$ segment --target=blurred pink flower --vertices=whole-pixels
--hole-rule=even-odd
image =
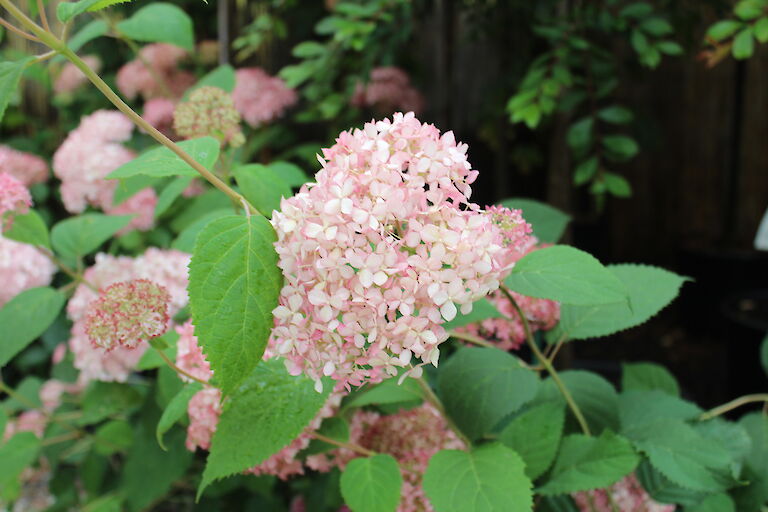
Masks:
[[[117,233],[118,236],[135,229],[141,231],[147,231],[155,227],[154,216],[158,199],[157,195],[153,188],[149,187],[143,189],[116,206],[113,206],[105,209],[105,213],[112,215],[125,215],[134,214],[135,216],[128,225]]]
[[[140,94],[145,100],[166,95],[163,86],[168,88],[168,92],[174,98],[179,98],[196,80],[192,73],[178,69],[179,62],[188,56],[186,50],[166,43],[155,43],[144,46],[140,51],[138,57],[122,66],[118,71],[116,79],[118,88],[128,99],[133,99]]]
[[[70,94],[89,81],[87,78],[72,62],[67,62],[63,67],[61,71],[56,78],[53,87],[55,94]],[[101,61],[97,55],[88,55],[81,58],[88,66],[98,73],[101,67]]]
[[[232,94],[235,106],[247,123],[254,128],[262,125],[282,116],[285,110],[297,101],[296,92],[288,87],[282,79],[268,75],[263,69],[256,67],[238,69],[236,73],[236,84]]]
[[[418,115],[422,111],[424,102],[423,96],[411,85],[409,76],[401,68],[391,66],[374,68],[371,72],[369,80],[367,84],[358,83],[350,102],[355,106],[372,108],[379,114],[390,114],[397,111],[412,112]]]
[[[0,284],[0,307],[20,293],[33,287],[46,286],[51,282],[53,276],[56,272],[57,268],[47,256],[31,245],[4,238],[0,234]]]
[[[176,135],[173,129],[173,116],[176,104],[173,100],[166,98],[159,97],[148,100],[144,105],[143,118],[155,128],[171,139],[175,139]]]
[[[28,187],[34,184],[44,182],[49,178],[48,166],[42,158],[32,154],[18,151],[8,146],[0,145],[0,172],[7,173],[13,176]]]
[[[0,172],[0,232],[10,229],[13,221],[13,215],[27,213],[32,203],[32,199],[29,191],[22,182],[10,174],[5,172]]]

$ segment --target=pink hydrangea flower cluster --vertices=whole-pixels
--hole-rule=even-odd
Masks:
[[[63,67],[61,71],[56,78],[53,85],[54,92],[57,94],[71,94],[85,84],[88,80],[86,76],[72,62],[67,62]],[[88,66],[98,73],[101,67],[101,61],[97,55],[88,55],[81,58]]]
[[[100,291],[99,298],[90,304],[85,317],[85,330],[91,342],[96,346],[108,351],[120,346],[132,349],[152,338],[160,336],[166,332],[170,319],[168,314],[169,294],[165,288],[147,279],[136,279],[129,281],[124,281],[113,284]]]
[[[9,420],[6,424],[3,436],[3,441],[6,441],[18,432],[32,432],[39,438],[43,437],[45,429],[48,423],[47,418],[43,412],[38,410],[27,410],[21,413],[14,419]]]
[[[120,112],[100,110],[82,119],[78,128],[71,132],[55,153],[53,159],[53,172],[62,182],[61,193],[65,208],[71,213],[82,213],[88,204],[105,210],[112,207],[113,195],[118,181],[104,179],[108,174],[120,166],[132,160],[136,154],[119,143],[130,139],[134,124]]]
[[[142,117],[155,128],[171,139],[175,139],[176,135],[173,129],[173,117],[176,106],[176,102],[167,98],[157,97],[159,98],[153,98],[145,102]]]
[[[117,233],[118,236],[135,229],[141,231],[147,231],[151,229],[155,226],[155,211],[158,200],[158,196],[153,188],[149,187],[141,190],[116,206],[111,206],[105,209],[105,213],[112,215],[135,215],[128,225]]]
[[[195,76],[189,72],[178,68],[179,62],[188,56],[186,50],[166,43],[155,43],[147,45],[140,50],[138,57],[122,66],[118,71],[116,78],[118,88],[127,98],[133,99],[140,94],[145,100],[165,96],[164,85],[169,89],[168,93],[174,98],[179,98],[195,81]]]
[[[285,110],[297,102],[297,95],[295,91],[287,86],[283,80],[269,75],[263,69],[256,67],[238,69],[236,73],[236,84],[232,94],[235,107],[250,126],[255,128],[282,116]]]
[[[17,242],[0,236],[0,284],[0,307],[20,293],[30,288],[49,285],[57,269],[50,259],[34,247],[28,244]]]
[[[525,341],[525,333],[522,321],[508,297],[500,291],[495,291],[488,299],[505,318],[490,318],[460,328],[456,331],[467,333],[487,340],[493,343],[502,350],[517,350]],[[542,299],[525,296],[513,291],[512,295],[527,319],[532,332],[552,330],[557,324],[560,317],[560,303],[549,299]],[[543,246],[532,245],[525,253],[538,249]]]
[[[84,279],[98,289],[105,288],[117,282],[144,279],[154,282],[165,288],[170,296],[168,314],[171,318],[182,309],[188,302],[186,287],[188,283],[187,271],[190,255],[178,251],[150,248],[143,255],[136,258],[98,254],[94,265],[84,272]],[[69,344],[74,356],[74,366],[79,369],[81,382],[93,380],[112,381],[125,381],[142,356],[148,345],[141,342],[134,350],[119,346],[107,352],[94,346],[89,340],[85,327],[87,313],[99,295],[86,285],[81,283],[67,305],[67,312],[73,323]]]
[[[32,199],[28,189],[24,185],[24,184],[12,175],[5,172],[0,172],[0,232],[10,229],[13,221],[13,215],[27,213],[32,203]]]
[[[623,512],[672,512],[676,509],[675,505],[668,505],[655,502],[642,487],[635,475],[631,474],[606,489],[601,489],[571,494],[581,512],[612,512],[616,510]]]
[[[423,476],[431,457],[440,450],[449,449],[466,449],[465,445],[448,426],[445,420],[431,404],[426,403],[416,408],[389,415],[381,415],[375,412],[360,410],[356,412],[350,423],[350,442],[379,453],[392,455],[398,462],[403,478],[403,484],[398,512],[430,512],[434,510],[428,500],[421,485]],[[361,455],[346,448],[341,448],[328,453],[308,457],[307,465],[319,471],[326,471],[335,466],[342,469],[353,459]]]
[[[324,151],[323,168],[316,174],[316,183],[306,185],[292,198],[282,200],[282,212],[275,212],[272,219],[278,238],[275,246],[286,282],[274,313],[275,321],[269,350],[284,357],[291,374],[305,373],[319,385],[323,374],[337,380],[337,389],[380,381],[412,363],[437,365],[440,345],[448,336],[441,324],[456,317],[458,308],[468,314],[473,302],[497,289],[528,242],[527,229],[519,231],[519,239],[509,241],[491,216],[469,201],[472,183],[477,176],[466,158],[467,145],[456,143],[452,131],[442,135],[433,125],[422,124],[412,114],[395,114],[394,119],[368,123],[363,130],[342,133],[333,147]]]
[[[45,182],[48,178],[48,166],[42,158],[32,154],[18,151],[8,146],[0,145],[0,173],[7,173],[13,176],[26,186],[28,187],[34,184]]]
[[[353,106],[373,108],[377,113],[386,114],[398,111],[412,111],[417,114],[423,109],[424,99],[420,92],[411,85],[409,76],[400,68],[392,66],[378,67],[371,70],[369,81],[367,84],[358,83],[351,99]]]

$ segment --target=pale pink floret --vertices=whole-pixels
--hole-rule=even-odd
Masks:
[[[39,395],[45,411],[51,412],[58,408],[61,403],[63,394],[75,394],[80,392],[84,389],[79,383],[69,383],[54,379],[52,379],[45,382],[40,389]]]
[[[28,187],[34,184],[45,182],[48,178],[49,173],[47,164],[43,159],[35,155],[16,150],[8,146],[0,145],[0,173],[7,173],[13,176],[26,186]]]
[[[30,288],[49,285],[57,269],[50,259],[33,246],[28,244],[17,242],[0,236],[0,284],[0,307],[20,293]]]
[[[612,512],[616,510],[623,512],[672,512],[676,509],[675,505],[660,504],[654,501],[643,488],[633,473],[608,488],[582,492],[571,494],[580,511],[585,512]]]
[[[166,43],[155,43],[147,45],[140,50],[138,57],[122,66],[118,71],[116,78],[118,89],[131,100],[140,94],[145,100],[165,96],[167,92],[174,98],[179,98],[195,81],[194,74],[178,69],[179,62],[187,56],[186,50]],[[164,90],[163,84],[167,87],[168,91]]]
[[[87,78],[80,69],[76,67],[73,63],[67,62],[63,67],[56,79],[53,85],[54,92],[57,94],[70,94],[88,82]],[[82,58],[86,65],[98,73],[101,67],[101,61],[97,55],[89,55]]]
[[[210,449],[211,440],[217,426],[219,417],[222,411],[221,400],[221,391],[215,388],[206,388],[196,393],[190,400],[188,404],[187,410],[190,422],[187,430],[186,447],[188,450],[194,452],[198,447],[204,450]]]
[[[150,248],[143,255],[136,258],[98,254],[94,265],[85,271],[84,278],[96,288],[105,288],[117,282],[135,279],[147,279],[164,287],[170,295],[168,315],[172,317],[188,303],[186,288],[188,283],[187,270],[189,255],[178,251]],[[91,380],[114,381],[122,382],[127,379],[148,346],[145,342],[132,349],[118,347],[108,352],[93,346],[89,340],[85,330],[85,316],[92,303],[99,295],[86,285],[80,284],[67,305],[67,312],[73,323],[69,346],[74,356],[74,366],[81,371],[80,378],[83,383]]]
[[[209,381],[213,373],[210,367],[210,363],[206,359],[198,342],[197,338],[194,334],[194,326],[191,320],[186,321],[188,322],[174,328],[179,335],[177,342],[177,348],[176,365],[189,374],[203,381]],[[180,374],[181,379],[187,381],[192,380]]]
[[[456,143],[451,131],[442,135],[433,125],[422,124],[411,114],[395,114],[394,119],[365,124],[365,129],[342,133],[332,148],[324,150],[323,167],[316,175],[316,183],[305,185],[296,196],[282,201],[281,212],[274,212],[272,222],[279,238],[275,246],[285,281],[278,307],[274,310],[275,324],[268,350],[285,357],[291,374],[305,373],[319,385],[323,374],[337,380],[337,389],[380,381],[412,363],[437,365],[440,345],[448,336],[441,324],[454,318],[459,310],[468,314],[473,302],[496,290],[518,257],[519,248],[527,246],[527,229],[516,232],[521,239],[510,242],[491,216],[469,201],[472,183],[477,176],[466,159],[467,145]]]
[[[141,231],[147,231],[155,227],[155,209],[159,198],[153,188],[149,187],[140,191],[119,204],[105,209],[105,213],[112,215],[135,215],[128,225],[117,233],[118,236],[135,229]]]
[[[101,110],[82,119],[79,127],[71,133],[54,154],[53,161],[54,174],[62,181],[61,192],[65,208],[71,213],[82,213],[88,204],[103,209],[111,208],[117,181],[104,179],[107,175],[120,166],[132,160],[135,156],[134,152],[119,143],[130,138],[133,126],[130,120],[122,114],[116,111]]]
[[[155,128],[170,138],[176,138],[176,134],[173,130],[173,117],[176,106],[176,102],[167,98],[158,97],[148,100],[144,105],[144,109],[142,117]]]
[[[287,86],[283,80],[269,75],[263,69],[256,67],[238,69],[236,73],[236,84],[232,94],[235,106],[247,123],[254,128],[260,126],[282,116],[285,110],[297,101],[297,96],[295,91]]]
[[[371,72],[369,80],[367,84],[358,83],[350,102],[355,106],[372,108],[381,114],[390,114],[397,111],[411,111],[418,115],[423,108],[424,100],[420,92],[412,86],[407,73],[398,67],[390,66],[374,68]]]
[[[42,438],[48,422],[46,416],[41,411],[35,410],[28,410],[21,413],[14,419],[10,419],[7,423],[2,438],[5,442],[18,432],[33,432],[38,438]]]
[[[29,191],[22,182],[9,173],[4,172],[0,172],[0,232],[8,230],[12,225],[14,215],[27,213],[32,203],[32,199]]]

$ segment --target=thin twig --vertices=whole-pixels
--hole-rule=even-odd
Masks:
[[[47,16],[44,4],[43,5],[43,0],[37,0],[37,5],[43,28],[50,33],[52,31],[48,22]]]
[[[458,339],[477,345],[482,347],[491,348],[495,348],[493,344],[481,338],[474,336],[470,334],[462,333],[454,331],[450,331],[448,336]]]
[[[339,441],[315,432],[311,435],[317,440],[343,448],[349,449],[356,452],[360,453],[361,455],[370,456],[377,455],[377,453],[361,446],[353,443]]]
[[[20,36],[32,41],[37,42],[41,42],[41,40],[35,36],[24,31],[16,27],[6,20],[4,18],[0,18],[0,25],[4,26],[4,27]]]
[[[208,382],[194,376],[182,369],[172,362],[164,352],[160,350],[156,350],[165,363],[172,369],[179,374],[194,381],[198,382],[208,387]]]
[[[742,396],[708,411],[699,416],[699,421],[707,420],[716,417],[746,404],[758,402],[766,402],[768,405],[768,393],[764,393],[762,394],[753,394]]]

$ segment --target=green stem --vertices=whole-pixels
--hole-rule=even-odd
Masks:
[[[742,396],[710,410],[700,415],[699,420],[703,421],[716,417],[746,404],[758,402],[764,402],[768,403],[768,393],[762,394],[754,394]]]
[[[420,377],[416,379],[421,389],[424,399],[435,407],[441,415],[446,421],[448,425],[454,432],[464,443],[467,448],[471,447],[472,443],[455,424],[446,412],[444,406],[440,400],[423,377]]]
[[[505,285],[501,285],[500,289],[511,302],[522,322],[526,338],[527,343],[534,354],[550,375],[576,418],[583,432],[587,435],[592,435],[587,422],[578,406],[549,359],[546,358],[537,345],[535,341],[527,318],[509,290]]]
[[[462,333],[454,331],[450,331],[449,334],[450,337],[462,340],[482,347],[491,348],[495,348],[493,344],[481,338],[474,336],[470,334]]]
[[[372,456],[377,455],[377,453],[361,446],[353,443],[339,441],[316,432],[311,435],[316,439],[323,442],[354,451],[366,456]]]
[[[193,158],[180,147],[146,121],[134,111],[101,79],[99,75],[53,34],[45,30],[30,19],[17,7],[9,0],[0,0],[1,5],[26,28],[34,34],[47,46],[61,54],[74,64],[96,87],[111,102],[124,114],[159,143],[170,150],[207,180],[213,185],[239,204],[243,204],[249,213],[263,215],[260,211],[251,205],[242,195],[238,193]]]
[[[187,378],[200,383],[207,387],[210,385],[206,381],[201,379],[194,376],[182,369],[172,362],[168,356],[160,350],[156,350],[165,363],[173,370],[179,374]]]

